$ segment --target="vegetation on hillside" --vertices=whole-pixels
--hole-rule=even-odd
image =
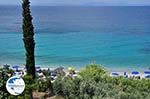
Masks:
[[[9,94],[7,91],[6,86],[6,82],[8,79],[13,73],[13,71],[8,69],[9,68],[2,68],[4,69],[0,69],[0,99],[5,99],[5,96],[6,98]],[[8,76],[8,74],[9,74],[9,75]]]
[[[3,70],[0,70],[0,75],[4,74],[3,75],[0,82],[0,89],[1,87],[0,94],[1,92],[0,97],[4,97],[10,99],[28,99],[32,98],[33,92],[41,92],[46,93],[39,99],[45,99],[48,97],[52,97],[53,95],[53,99],[55,99],[56,96],[63,97],[66,99],[150,99],[150,80],[148,79],[140,79],[140,80],[128,78],[120,77],[110,77],[100,66],[93,64],[94,65],[89,65],[84,69],[79,72],[78,76],[73,78],[69,76],[65,76],[59,74],[57,79],[51,85],[50,78],[47,74],[45,81],[38,78],[34,79],[33,80],[31,76],[24,76],[23,78],[25,81],[26,85],[25,90],[21,95],[17,96],[13,96],[9,94],[5,88],[5,85],[7,80],[9,76],[7,75],[8,70],[2,73]]]
[[[73,79],[69,77],[61,78],[59,78],[54,82],[53,87],[55,94],[64,96],[67,99],[150,99],[150,80],[144,79],[139,80],[135,79],[120,77],[116,78],[111,77],[105,73],[105,72],[100,66],[94,65],[88,65],[86,69],[82,70],[79,74],[80,76],[76,78]]]

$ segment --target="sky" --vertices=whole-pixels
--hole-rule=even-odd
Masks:
[[[64,5],[76,5],[91,6],[112,6],[110,5],[115,6],[115,5],[118,6],[149,6],[150,4],[150,0],[30,0],[32,5],[40,5],[45,6],[43,5],[49,6],[47,5],[51,6]],[[22,1],[23,0],[0,0],[0,5],[20,5]]]

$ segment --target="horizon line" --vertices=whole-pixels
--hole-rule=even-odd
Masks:
[[[116,7],[114,6],[118,7],[116,6],[121,7],[141,7],[148,6],[146,7],[150,6],[150,5],[32,5],[32,4],[31,2],[30,6],[41,6],[45,7],[43,6],[48,7],[56,7],[54,6],[58,7],[56,6],[60,7],[58,6],[62,7],[60,6],[66,7],[64,6],[68,7],[72,6],[73,7],[77,7],[75,6],[79,7],[77,6],[84,7]],[[22,5],[8,4],[9,5],[5,4],[0,4],[0,6],[22,6]]]

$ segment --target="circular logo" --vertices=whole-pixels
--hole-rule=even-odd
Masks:
[[[8,79],[6,84],[6,88],[9,93],[13,95],[19,95],[23,92],[25,88],[25,84],[23,79],[19,77],[15,76],[12,77]]]

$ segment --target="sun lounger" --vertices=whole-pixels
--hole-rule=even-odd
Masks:
[[[119,77],[119,73],[114,72],[110,74],[112,75],[110,76],[115,77]]]

